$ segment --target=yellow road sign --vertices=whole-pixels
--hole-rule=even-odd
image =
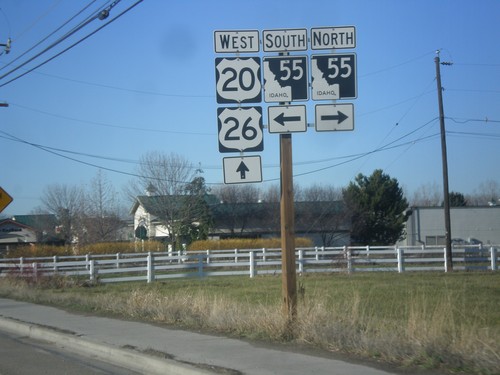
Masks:
[[[0,186],[0,212],[2,212],[13,200],[13,198],[4,190]]]

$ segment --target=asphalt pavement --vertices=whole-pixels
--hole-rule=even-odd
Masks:
[[[70,313],[61,309],[0,298],[0,330],[11,332],[38,340],[46,340],[75,353],[118,365],[143,374],[174,374],[183,375],[196,374],[261,375],[268,374],[291,375],[318,374],[341,375],[388,375],[393,373],[358,364],[351,363],[327,357],[301,353],[287,350],[282,347],[263,346],[236,339],[160,327],[152,324]]]

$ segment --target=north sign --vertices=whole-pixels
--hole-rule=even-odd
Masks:
[[[259,30],[238,30],[236,31],[214,31],[214,45],[216,53],[244,53],[259,52]]]
[[[249,57],[245,58],[235,57],[233,58],[216,58],[216,81],[217,103],[260,103],[262,99],[261,90],[261,77],[260,57]]]
[[[305,56],[278,56],[276,57],[263,57],[264,75],[264,98],[265,102],[279,102],[308,101],[308,73],[307,64],[308,58]]]
[[[356,60],[356,54],[352,53],[348,54],[333,54],[315,55],[311,56],[311,76],[312,100],[322,100],[351,99],[357,97]]]
[[[342,27],[331,27],[311,28],[311,49],[316,50],[322,50],[326,49],[330,50],[335,49],[352,49],[356,47],[356,32],[354,26],[344,26]]]
[[[316,131],[320,132],[327,131],[350,131],[354,130],[354,108],[353,104],[349,103],[347,104],[333,104],[315,105],[315,112],[316,120],[315,127]]]
[[[249,156],[247,157],[228,157],[223,159],[224,183],[228,184],[247,183],[262,182],[262,168],[260,156]]]
[[[268,106],[268,128],[270,133],[280,133],[303,132],[307,131],[306,106],[302,105],[296,106]]]
[[[219,152],[223,153],[234,152],[244,152],[263,151],[263,132],[262,107],[222,107],[217,109],[218,121]]]
[[[283,29],[279,30],[263,30],[263,50],[266,52],[278,52],[301,51],[306,51],[308,48],[307,29]]]

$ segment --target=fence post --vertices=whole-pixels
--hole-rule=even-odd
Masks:
[[[318,247],[316,245],[315,247],[315,260],[318,261],[319,261]]]
[[[95,281],[96,277],[95,272],[95,260],[89,260],[87,264],[88,266],[90,278],[90,281]]]
[[[85,255],[86,269],[89,270],[90,268],[90,255],[88,254]]]
[[[446,247],[442,250],[444,250],[444,269],[446,273],[448,272],[448,268],[447,255],[447,251]]]
[[[263,262],[266,262],[267,259],[266,254],[266,248],[262,248],[263,260]]]
[[[121,257],[121,253],[118,252],[116,255],[116,268],[119,269],[121,267],[120,262]]]
[[[58,270],[57,261],[58,263],[58,257],[59,256],[55,255],[53,257],[53,271],[56,273]]]
[[[322,246],[321,249],[322,254],[321,259],[325,259],[324,250],[325,252],[325,246]]]
[[[252,278],[256,276],[256,268],[255,253],[254,251],[250,251],[249,253],[250,257],[249,260],[250,278]]]
[[[352,253],[350,247],[344,246],[344,252],[347,259],[347,268],[348,274],[351,274],[353,271],[352,257]]]
[[[402,248],[398,247],[396,249],[397,253],[398,271],[400,273],[404,272],[404,252]]]
[[[238,248],[234,249],[235,257],[235,263],[238,263],[238,249],[236,249]]]
[[[370,247],[368,244],[366,247],[366,257],[369,258],[370,248]]]
[[[303,249],[299,249],[298,251],[298,255],[299,269],[298,268],[299,274],[305,273],[304,272],[304,251]]]
[[[203,254],[198,254],[198,277],[203,277]]]
[[[35,282],[38,280],[38,264],[35,262],[33,262],[32,265],[33,275]]]
[[[206,259],[206,263],[209,264],[210,262],[210,251],[208,248],[206,251],[207,258]]]
[[[152,283],[154,280],[154,273],[153,256],[152,252],[148,252],[147,259],[147,283]]]
[[[491,259],[491,269],[492,271],[496,271],[497,269],[497,250],[496,248],[492,246],[490,249]]]

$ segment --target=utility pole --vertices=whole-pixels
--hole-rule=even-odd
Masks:
[[[282,269],[282,283],[283,311],[288,320],[288,324],[292,324],[297,314],[297,293],[295,243],[294,216],[293,176],[292,157],[292,134],[280,134],[280,158],[281,180],[281,197],[280,202],[281,224]]]
[[[439,49],[435,58],[437,89],[438,95],[439,115],[441,139],[442,162],[443,178],[444,200],[445,235],[446,246],[445,267],[447,273],[453,271],[451,235],[450,204],[449,195],[448,172],[446,136],[443,102],[442,95],[443,88],[442,87],[441,80],[440,65],[451,65],[451,63],[444,62],[440,63]]]

